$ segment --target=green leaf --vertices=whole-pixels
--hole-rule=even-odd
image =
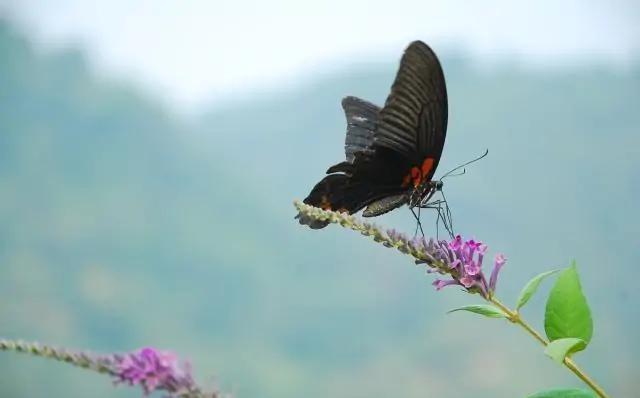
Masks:
[[[585,341],[581,339],[577,338],[561,338],[553,341],[547,345],[544,352],[555,361],[561,364],[566,356],[574,352],[582,351],[587,345]]]
[[[593,323],[590,310],[585,297],[582,292],[575,262],[570,267],[564,270],[558,277],[553,287],[550,292],[546,305],[544,326],[546,334],[550,341],[565,338],[577,338],[583,340],[585,343],[584,349],[591,339],[593,331]]]
[[[597,398],[596,394],[590,390],[582,389],[555,389],[536,393],[528,396],[525,398]]]
[[[502,311],[500,309],[490,305],[470,305],[466,306],[447,311],[450,313],[460,311],[466,311],[482,315],[487,317],[496,318],[507,318],[507,315]]]
[[[560,271],[561,270],[552,270],[538,275],[533,278],[523,287],[517,300],[516,311],[523,307],[536,292],[539,286],[544,279],[549,276]]]

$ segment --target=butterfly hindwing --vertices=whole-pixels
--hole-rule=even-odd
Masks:
[[[369,204],[362,214],[365,217],[373,217],[378,216],[384,214],[401,206],[407,202],[409,197],[407,193],[402,193],[394,195],[388,196],[381,199],[375,201]]]
[[[308,196],[304,199],[304,203],[327,210],[345,212],[351,214],[357,212],[373,200],[375,194],[368,185],[361,182],[353,181],[347,174],[331,174],[326,176],[318,183],[314,187]],[[326,226],[328,222],[307,219],[306,217],[299,215],[300,223],[309,225],[311,228],[316,229]]]
[[[346,160],[352,163],[357,152],[372,152],[373,139],[377,124],[378,114],[381,108],[369,102],[353,96],[347,96],[342,101],[342,106],[345,113],[347,124],[347,129],[345,141],[345,152]]]

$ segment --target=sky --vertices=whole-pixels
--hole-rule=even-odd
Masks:
[[[181,109],[191,110],[242,95],[294,84],[349,66],[376,63],[390,64],[411,40],[420,39],[428,43],[439,53],[450,51],[464,52],[481,64],[496,62],[508,58],[526,66],[549,67],[586,62],[616,65],[623,68],[638,58],[640,51],[640,2],[629,0],[588,1],[584,0],[542,0],[525,4],[508,0],[486,1],[447,1],[413,0],[391,2],[374,0],[305,2],[297,0],[268,1],[235,1],[101,0],[88,2],[81,0],[0,0],[0,12],[30,34],[34,43],[45,50],[80,44],[87,49],[92,63],[98,71],[132,80]]]

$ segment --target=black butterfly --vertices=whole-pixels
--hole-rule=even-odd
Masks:
[[[356,97],[345,97],[342,102],[348,124],[345,143],[346,160],[329,168],[325,177],[311,190],[304,203],[328,210],[333,210],[352,214],[366,207],[362,216],[369,217],[381,215],[406,203],[411,209],[431,207],[430,198],[442,188],[442,182],[431,180],[438,165],[444,145],[448,118],[447,95],[443,71],[435,53],[422,41],[414,41],[405,50],[392,88],[383,108]],[[300,217],[300,222],[315,228],[323,228],[328,223]]]

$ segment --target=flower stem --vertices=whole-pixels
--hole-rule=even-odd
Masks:
[[[549,343],[544,337],[529,324],[521,318],[519,312],[510,309],[494,297],[490,297],[489,301],[495,305],[507,314],[508,318],[511,322],[516,323],[524,329],[533,337],[544,346],[546,347]],[[601,398],[609,398],[605,391],[578,366],[573,360],[573,359],[568,356],[564,358],[563,364],[585,383]]]
[[[53,359],[62,362],[66,362],[78,367],[92,370],[104,374],[115,375],[114,370],[109,366],[109,362],[105,360],[86,353],[71,352],[64,349],[57,348],[32,342],[16,341],[12,340],[0,339],[0,351],[12,351],[26,353],[45,358]]]

